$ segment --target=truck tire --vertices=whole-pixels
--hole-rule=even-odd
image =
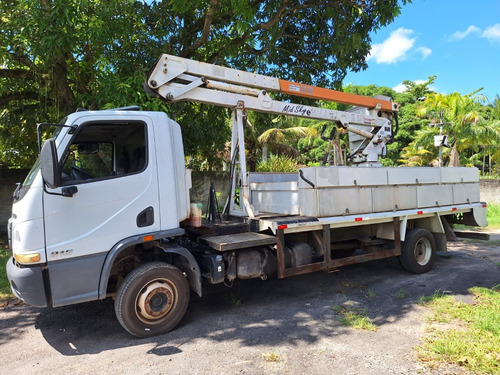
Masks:
[[[169,264],[161,262],[154,262],[142,265],[128,274],[119,288],[115,302],[115,313],[120,324],[132,335],[142,338],[154,336],[168,332],[176,326],[184,315],[188,305],[190,292],[188,281],[184,274],[177,268]]]
[[[427,272],[431,270],[435,261],[436,255],[436,247],[433,235],[427,230],[420,228],[413,228],[408,230],[407,229],[405,240],[402,244],[400,260],[401,264],[405,270],[412,273],[419,274]]]

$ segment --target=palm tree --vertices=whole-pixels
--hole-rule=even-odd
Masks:
[[[317,129],[311,126],[303,126],[302,119],[296,118],[284,118],[280,117],[272,122],[278,122],[278,127],[268,129],[258,136],[258,141],[262,146],[262,158],[263,162],[267,161],[268,152],[273,151],[277,154],[284,154],[284,155],[296,157],[298,153],[296,149],[290,145],[290,143],[297,140],[302,137],[317,137],[318,133]]]
[[[497,127],[492,126],[492,124],[484,119],[480,112],[481,104],[484,100],[484,97],[476,95],[479,89],[474,92],[463,96],[458,93],[445,95],[441,94],[430,94],[418,110],[418,116],[430,119],[434,128],[425,129],[418,133],[414,141],[416,146],[420,146],[427,147],[432,144],[429,140],[434,135],[438,134],[440,129],[455,140],[452,147],[450,165],[459,166],[458,156],[463,153],[470,157],[472,153],[478,152],[480,145],[484,146],[500,143],[500,133]],[[453,161],[455,154],[457,161]]]
[[[416,146],[411,144],[404,148],[401,157],[398,161],[402,163],[406,166],[412,166],[410,167],[421,166],[427,166],[431,164],[436,160],[434,154],[430,151],[422,147],[414,147]]]
[[[492,170],[492,160],[495,160],[500,157],[500,144],[498,143],[491,144],[491,142],[488,144],[483,146],[483,157],[482,161],[483,165],[483,174],[485,173],[486,161],[486,152],[488,155],[488,170],[491,174]],[[493,102],[488,105],[489,109],[490,109],[489,120],[492,124],[491,123],[491,127],[497,131],[500,131],[500,96],[497,94]]]

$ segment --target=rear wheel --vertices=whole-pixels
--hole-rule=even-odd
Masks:
[[[138,337],[149,337],[165,333],[174,328],[183,317],[188,305],[190,291],[188,281],[182,272],[170,264],[159,262],[155,262],[142,265],[131,272],[124,280],[118,291],[115,303],[115,312],[119,322],[129,333]]]
[[[431,270],[435,261],[436,256],[435,241],[433,235],[427,230],[420,228],[414,228],[408,230],[406,234],[405,240],[402,244],[400,260],[403,267],[406,270],[413,273],[419,274],[427,272]]]

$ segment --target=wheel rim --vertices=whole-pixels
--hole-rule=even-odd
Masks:
[[[414,250],[414,254],[416,262],[421,266],[423,266],[427,265],[431,258],[432,254],[432,247],[430,241],[426,238],[421,238],[415,245]]]
[[[137,297],[136,302],[136,314],[140,320],[148,324],[153,324],[162,322],[172,310],[177,302],[177,291],[174,285],[165,279],[157,279],[150,282],[143,287]]]

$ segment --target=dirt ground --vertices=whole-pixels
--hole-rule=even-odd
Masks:
[[[427,310],[416,302],[421,296],[433,294],[437,290],[467,299],[469,288],[475,286],[491,287],[500,282],[500,236],[495,233],[494,241],[473,243],[462,241],[448,244],[449,251],[438,254],[436,265],[431,272],[421,275],[410,275],[387,261],[378,261],[346,267],[335,273],[318,273],[281,280],[252,280],[235,283],[233,287],[212,286],[204,298],[192,297],[186,316],[178,327],[168,334],[148,339],[136,339],[123,330],[114,316],[112,301],[101,301],[54,309],[40,309],[10,301],[8,306],[0,310],[0,374],[164,374],[295,374],[306,373],[310,375],[329,373],[356,374],[402,374],[433,373],[416,360],[414,349],[425,335]],[[375,332],[361,331],[340,325],[340,317],[333,308],[339,305],[362,309],[378,328]],[[457,368],[450,367],[448,373],[457,373]]]

